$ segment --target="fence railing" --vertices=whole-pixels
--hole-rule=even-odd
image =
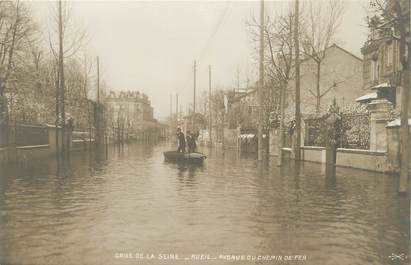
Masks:
[[[0,147],[6,147],[14,143],[16,147],[17,146],[22,146],[41,145],[48,144],[49,142],[48,132],[48,128],[44,126],[32,125],[23,125],[19,124],[10,126],[2,125],[0,127]]]
[[[72,139],[75,140],[89,140],[90,138],[90,132],[85,130],[77,130],[72,132]],[[94,140],[94,133],[93,131],[91,135]]]
[[[343,148],[358,149],[362,149],[366,150],[370,149],[370,115],[367,113],[351,113],[347,114],[342,114],[342,124],[343,132],[341,142],[341,147]]]
[[[342,128],[340,141],[338,147],[344,148],[369,150],[370,146],[370,117],[368,113],[345,113],[341,115],[341,128]],[[318,146],[325,147],[327,139],[327,134],[326,127],[327,129],[326,116],[318,118],[313,118],[305,120],[306,133],[305,134],[305,146]]]
[[[0,124],[0,147],[5,147],[7,146],[9,142],[8,139],[8,135],[9,133],[8,128],[7,126],[2,124],[1,126]]]

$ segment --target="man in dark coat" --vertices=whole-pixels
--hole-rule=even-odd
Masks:
[[[191,153],[192,151],[192,136],[190,131],[188,130],[186,133],[186,141],[188,149],[188,152]]]
[[[185,153],[185,149],[186,143],[184,134],[179,127],[177,130],[178,146],[177,152],[181,152]]]
[[[191,134],[191,138],[192,142],[191,145],[191,150],[192,152],[196,152],[197,148],[196,142],[199,136],[199,131],[196,132]]]

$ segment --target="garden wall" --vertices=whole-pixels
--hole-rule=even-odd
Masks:
[[[388,171],[387,164],[387,156],[386,152],[378,151],[374,151],[355,149],[337,148],[337,157],[336,166],[356,168],[373,171],[384,172]],[[302,147],[301,156],[304,162],[305,161],[320,163],[326,164],[326,149],[323,147],[307,146]],[[284,148],[285,153],[290,153],[292,149]]]

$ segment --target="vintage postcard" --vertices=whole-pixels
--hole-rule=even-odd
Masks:
[[[245,1],[199,0],[184,1],[94,0],[0,0],[0,265],[163,265],[277,264],[326,265],[410,265],[410,221],[411,129],[410,70],[411,37],[410,0],[253,0]]]

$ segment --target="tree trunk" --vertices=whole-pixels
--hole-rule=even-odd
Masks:
[[[395,7],[397,15],[400,19],[399,21],[400,39],[400,55],[402,67],[402,82],[401,105],[401,111],[400,146],[401,150],[400,155],[400,175],[399,192],[406,192],[408,188],[408,181],[409,153],[409,131],[408,120],[410,85],[409,80],[410,76],[410,56],[411,48],[407,45],[406,40],[407,35],[405,27],[405,23],[403,23],[404,16],[402,13],[402,9],[401,4],[399,0],[395,1]],[[408,22],[409,25],[409,19]]]
[[[278,153],[278,161],[277,165],[280,166],[282,165],[282,151],[284,144],[284,126],[285,100],[285,86],[283,85],[281,86],[280,95],[280,121],[279,134]]]
[[[295,79],[296,83],[295,88],[295,112],[296,130],[297,136],[296,134],[295,155],[295,161],[299,161],[301,157],[301,121],[300,98],[300,62],[299,37],[299,0],[295,0],[295,29],[294,33],[295,51]]]
[[[321,63],[320,61],[316,61],[317,65],[316,82],[316,110],[317,114],[320,113],[321,96],[320,87],[320,79]]]
[[[66,126],[65,113],[65,88],[64,65],[64,61],[63,38],[63,27],[62,2],[63,1],[59,0],[58,4],[59,14],[59,65],[59,84],[60,94],[59,92],[60,98],[60,106],[62,137],[61,153],[63,154],[67,151],[66,148],[66,143],[65,139],[66,137],[65,130]]]
[[[410,87],[409,78],[409,73],[410,75],[409,69],[403,69],[403,81],[401,103],[401,117],[400,140],[401,155],[400,162],[400,177],[399,192],[406,192],[408,188],[408,170],[410,157],[409,156],[409,129],[408,120],[409,98],[409,85]]]
[[[225,109],[223,110],[222,119],[222,154],[224,154],[225,150],[225,138],[224,129],[225,125],[224,127],[225,121]]]

